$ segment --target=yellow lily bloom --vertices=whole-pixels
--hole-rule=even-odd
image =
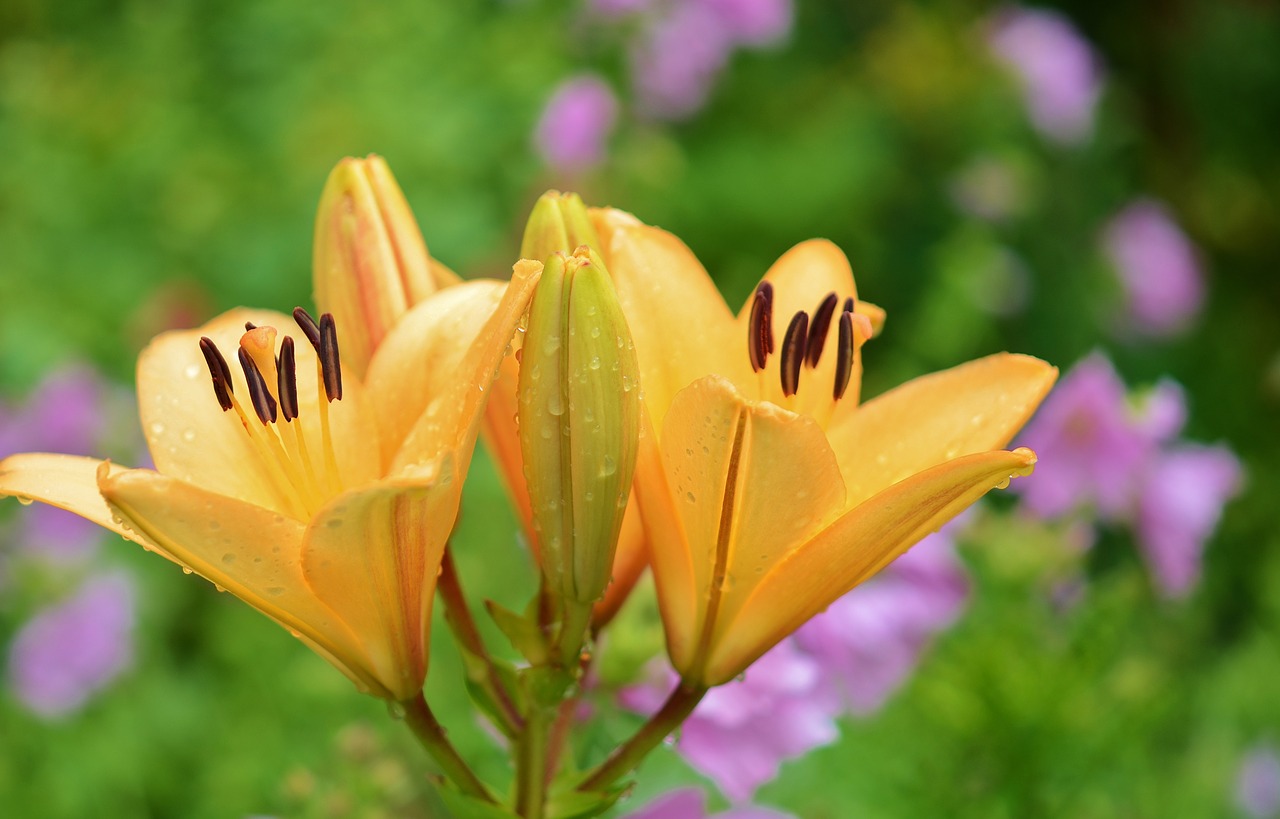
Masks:
[[[379,345],[364,381],[343,370],[336,325],[328,313],[317,324],[299,309],[293,318],[265,311],[232,310],[197,330],[170,332],[157,337],[139,356],[137,380],[141,420],[156,469],[129,469],[92,458],[47,454],[19,454],[0,461],[0,494],[38,500],[79,514],[199,574],[277,621],[372,695],[400,701],[418,694],[426,677],[430,610],[442,552],[453,526],[486,394],[533,292],[541,264],[518,263],[510,284],[477,280],[441,291],[405,314]]]
[[[1057,369],[1032,357],[998,354],[912,381],[858,407],[862,346],[884,319],[880,309],[858,301],[849,262],[834,244],[815,240],[798,245],[778,260],[738,316],[734,316],[691,251],[675,237],[614,209],[593,212],[605,259],[632,332],[640,365],[646,421],[634,483],[644,522],[671,661],[690,688],[718,685],[732,679],[783,638],[993,488],[1031,471],[1036,457],[1029,449],[1002,450],[1053,385]]]

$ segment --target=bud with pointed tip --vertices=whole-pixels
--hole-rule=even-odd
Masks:
[[[600,246],[598,236],[582,199],[576,193],[562,193],[552,190],[543,194],[533,208],[525,228],[521,251],[521,258],[545,260],[559,251],[567,256],[583,245],[598,251]]]
[[[581,608],[599,600],[610,580],[613,560],[635,466],[639,425],[639,370],[630,335],[609,276],[597,254],[582,246],[571,256],[555,252],[548,259],[531,305],[519,376],[519,438],[546,588],[554,595]]]
[[[388,331],[409,308],[454,279],[453,274],[429,257],[425,242],[402,192],[382,157],[371,155],[365,159],[345,158],[331,172],[321,197],[316,220],[313,261],[315,299],[320,311],[334,313],[339,331],[344,366],[361,378],[373,353]]]

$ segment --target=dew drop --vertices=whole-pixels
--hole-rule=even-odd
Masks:
[[[589,363],[589,368],[592,370],[599,370],[601,366],[601,361],[599,356],[593,356]]]
[[[222,556],[221,561],[224,565],[231,566],[236,560],[236,555],[233,553],[227,553]]]
[[[547,412],[553,416],[561,416],[564,412],[564,404],[563,397],[559,390],[555,390],[549,395],[547,403]]]
[[[20,504],[24,506],[29,506],[33,504],[33,499],[29,497],[25,496],[17,496],[17,499]]]
[[[326,524],[327,528],[334,529],[341,527],[343,524],[343,519],[339,518],[334,518],[329,520]]]
[[[166,429],[165,425],[159,421],[151,423],[149,428],[151,433],[156,436],[163,435]]]
[[[201,369],[198,364],[193,363],[188,365],[184,370],[184,375],[189,379],[194,380],[199,377]]]
[[[276,597],[283,595],[286,591],[284,587],[277,586],[267,587],[266,592],[269,596]]]
[[[196,434],[194,429],[188,428],[182,432],[182,439],[187,442],[193,442],[196,438]]]
[[[617,470],[617,464],[615,460],[612,456],[606,455],[603,459],[601,471],[601,476],[605,477],[613,475]]]
[[[696,496],[691,492],[686,492],[686,496],[687,500],[691,503],[696,503]]]
[[[182,567],[182,572],[186,575],[191,575],[194,571],[186,566]]]

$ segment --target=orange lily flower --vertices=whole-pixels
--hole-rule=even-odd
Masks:
[[[862,346],[884,319],[880,309],[858,301],[849,262],[834,244],[816,240],[798,245],[777,261],[739,315],[734,316],[693,254],[677,238],[617,210],[592,213],[639,358],[646,419],[634,483],[647,534],[670,659],[690,689],[717,685],[732,679],[779,641],[990,490],[1032,470],[1036,455],[1025,448],[1002,450],[1053,385],[1057,369],[1032,357],[997,354],[912,381],[858,407]]]
[[[293,319],[276,313],[236,309],[198,329],[161,334],[140,355],[137,376],[141,422],[157,469],[129,469],[93,458],[27,453],[0,460],[0,494],[40,501],[75,512],[199,574],[278,622],[353,680],[362,691],[397,701],[418,695],[427,671],[430,609],[442,553],[454,523],[485,396],[532,294],[541,265],[519,262],[510,284],[479,280],[446,289],[408,311],[382,340],[363,380],[343,370],[336,324],[328,313],[316,324],[300,309]],[[240,366],[229,365],[223,353],[235,350]]]

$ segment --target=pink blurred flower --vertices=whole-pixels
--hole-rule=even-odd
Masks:
[[[1127,318],[1139,332],[1154,336],[1167,336],[1184,329],[1200,310],[1204,299],[1203,278],[1195,249],[1164,206],[1152,200],[1142,199],[1130,204],[1112,218],[1104,230],[1102,240],[1104,250],[1114,267],[1126,298]]]
[[[1074,366],[1059,383],[1022,434],[1019,441],[1036,451],[1039,458],[1035,472],[1014,486],[1027,508],[1041,518],[1058,518],[1086,506],[1094,506],[1103,519],[1112,520],[1124,517],[1136,498],[1143,473],[1157,442],[1136,422],[1128,403],[1127,389],[1108,359],[1096,352]]]
[[[1185,395],[1177,384],[1163,380],[1140,401],[1134,402],[1110,362],[1097,352],[1080,362],[1065,376],[1026,429],[1021,440],[1040,456],[1035,473],[1015,486],[1026,509],[1041,519],[1066,518],[1091,508],[1101,521],[1131,525],[1157,587],[1169,598],[1188,594],[1198,580],[1204,545],[1218,524],[1223,507],[1239,490],[1243,474],[1237,458],[1226,447],[1189,444],[1178,440],[1186,419]]]
[[[1217,526],[1224,506],[1239,490],[1242,478],[1240,465],[1236,457],[1223,446],[1182,445],[1160,454],[1150,468],[1138,502],[1136,526],[1140,544],[1157,584],[1168,597],[1186,596],[1199,580],[1204,544]]]
[[[952,536],[963,523],[963,517],[922,541],[867,583],[853,590],[805,625],[796,633],[796,642],[820,662],[825,682],[854,713],[867,714],[880,708],[892,693],[909,679],[931,637],[952,625],[962,612],[970,590],[965,570],[955,553]]]
[[[1280,755],[1271,743],[1260,743],[1249,750],[1239,770],[1235,791],[1237,805],[1251,819],[1272,819],[1280,815]]]
[[[733,803],[748,801],[758,787],[776,777],[782,762],[834,741],[838,734],[834,719],[840,709],[833,697],[821,696],[823,669],[817,660],[800,651],[793,642],[785,640],[749,668],[743,679],[712,689],[682,726],[676,748],[689,764],[713,780]],[[625,689],[619,698],[624,707],[646,713],[656,711],[677,680],[674,673],[664,668],[650,682]]]
[[[706,819],[714,815],[707,812],[705,794],[697,788],[683,788],[662,796],[635,812],[627,814],[625,819]],[[739,806],[725,812],[714,814],[715,819],[794,819],[790,815],[767,808],[747,806]]]
[[[701,0],[719,19],[722,26],[734,43],[744,46],[761,47],[778,43],[786,39],[790,32],[793,16],[792,0]]]
[[[10,647],[8,670],[11,684],[18,699],[32,712],[49,719],[63,717],[79,709],[92,696],[105,687],[131,665],[133,656],[134,598],[132,583],[123,574],[111,574],[88,579],[71,598],[39,613],[23,626]]]
[[[1095,108],[1101,91],[1101,74],[1095,52],[1067,17],[1055,11],[1014,7],[1009,7],[996,14],[990,23],[987,42],[992,52],[1018,76],[1032,123],[1045,136],[1061,144],[1078,144],[1087,140],[1093,133]]]
[[[618,112],[618,102],[611,88],[601,78],[591,75],[581,75],[566,80],[556,90],[544,110],[535,130],[535,144],[539,153],[550,166],[566,170],[579,170],[599,163],[605,155],[605,145],[616,123]]]
[[[733,50],[733,37],[725,28],[719,15],[703,2],[687,2],[673,6],[668,13],[655,21],[633,46],[631,53],[632,80],[642,114],[661,119],[676,120],[687,118],[703,107],[716,80]]]
[[[86,365],[72,364],[56,370],[37,386],[21,404],[0,405],[0,457],[22,451],[40,451],[81,455],[112,447],[111,437],[119,436],[121,427],[135,428],[136,424],[135,403],[130,393],[107,382],[99,373]],[[41,505],[24,510],[2,534],[26,553],[62,563],[81,561],[93,553],[101,539],[101,528],[79,517],[54,507]],[[140,447],[134,433],[130,431],[128,451]]]

